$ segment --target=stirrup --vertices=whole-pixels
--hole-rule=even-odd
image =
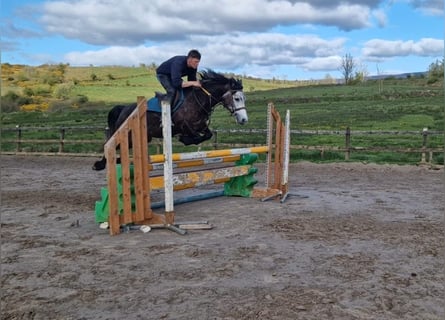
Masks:
[[[155,93],[156,98],[160,101],[169,101],[170,103],[171,98],[169,98],[169,97],[166,93],[156,92]]]

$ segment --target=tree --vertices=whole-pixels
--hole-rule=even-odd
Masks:
[[[345,85],[346,84],[350,84],[354,73],[356,68],[356,64],[354,59],[351,54],[347,53],[342,59],[341,63],[340,70],[343,76]]]
[[[430,64],[428,72],[428,83],[434,83],[444,78],[444,60],[441,61],[437,60],[434,63]]]

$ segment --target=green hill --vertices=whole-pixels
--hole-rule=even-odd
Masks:
[[[430,147],[443,147],[444,111],[444,101],[443,78],[433,81],[424,76],[399,79],[394,77],[359,82],[353,85],[344,85],[256,79],[237,76],[243,80],[244,90],[246,94],[249,123],[242,129],[261,129],[266,127],[266,106],[271,101],[283,115],[289,108],[291,115],[291,129],[300,132],[291,143],[301,145],[344,146],[344,131],[348,128],[354,131],[386,131],[401,132],[405,131],[420,132],[413,135],[404,135],[400,134],[386,137],[374,135],[362,136],[355,134],[352,139],[352,144],[376,147],[389,147],[418,148],[422,143],[422,129],[427,127],[430,132],[437,132],[436,136],[431,136],[428,142]],[[128,103],[135,102],[137,96],[151,97],[155,91],[163,91],[155,77],[154,68],[145,66],[133,67],[72,67],[65,65],[49,65],[34,67],[3,64],[1,72],[2,82],[2,112],[1,116],[2,128],[13,128],[18,125],[24,127],[57,127],[106,126],[107,113],[111,106],[117,103]],[[222,108],[217,108],[212,116],[211,129],[239,129],[235,122],[228,118],[228,112]],[[254,143],[264,137],[252,137],[248,135],[230,134],[219,138],[221,142],[242,143]],[[316,132],[327,130],[335,131],[340,134],[308,134],[303,132],[310,130]],[[90,137],[103,138],[103,133],[90,133]],[[370,160],[369,153],[362,157]],[[401,156],[394,161],[403,161]]]
[[[20,95],[32,97],[39,102],[45,101],[49,103],[59,100],[66,100],[81,96],[87,97],[88,101],[111,103],[133,102],[137,96],[152,97],[155,91],[164,91],[156,78],[154,67],[141,66],[137,67],[122,67],[118,66],[112,67],[72,67],[68,65],[45,65],[34,67],[19,65],[2,64],[1,76],[2,80],[1,91],[3,96],[10,92],[14,92]],[[296,86],[296,82],[247,78],[241,76],[231,75],[243,80],[244,87],[246,92],[259,91]]]

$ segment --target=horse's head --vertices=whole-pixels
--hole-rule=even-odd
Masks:
[[[245,103],[245,96],[242,90],[242,85],[240,80],[231,79],[230,84],[230,88],[227,92],[223,94],[222,99],[222,103],[225,108],[234,116],[238,124],[244,124],[248,122],[248,118]]]
[[[243,92],[243,88],[241,80],[237,80],[233,78],[229,79],[210,70],[201,74],[202,78],[204,79],[203,84],[209,84],[219,82],[221,89],[217,91],[221,92],[219,101],[217,102],[222,104],[235,118],[238,124],[244,124],[248,122],[248,118],[245,103],[245,96]]]

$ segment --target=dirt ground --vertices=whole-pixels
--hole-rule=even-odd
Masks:
[[[1,156],[1,319],[380,319],[444,319],[444,234],[443,224],[444,202],[443,169],[436,170],[421,166],[399,166],[364,164],[316,164],[301,162],[291,166],[291,194],[285,203],[246,198],[222,197],[175,206],[176,222],[208,220],[215,227],[211,230],[190,230],[183,236],[162,228],[146,233],[137,230],[111,237],[107,230],[100,229],[94,218],[94,203],[100,200],[100,188],[106,185],[105,172],[92,171],[91,166],[95,159],[89,158]]]

